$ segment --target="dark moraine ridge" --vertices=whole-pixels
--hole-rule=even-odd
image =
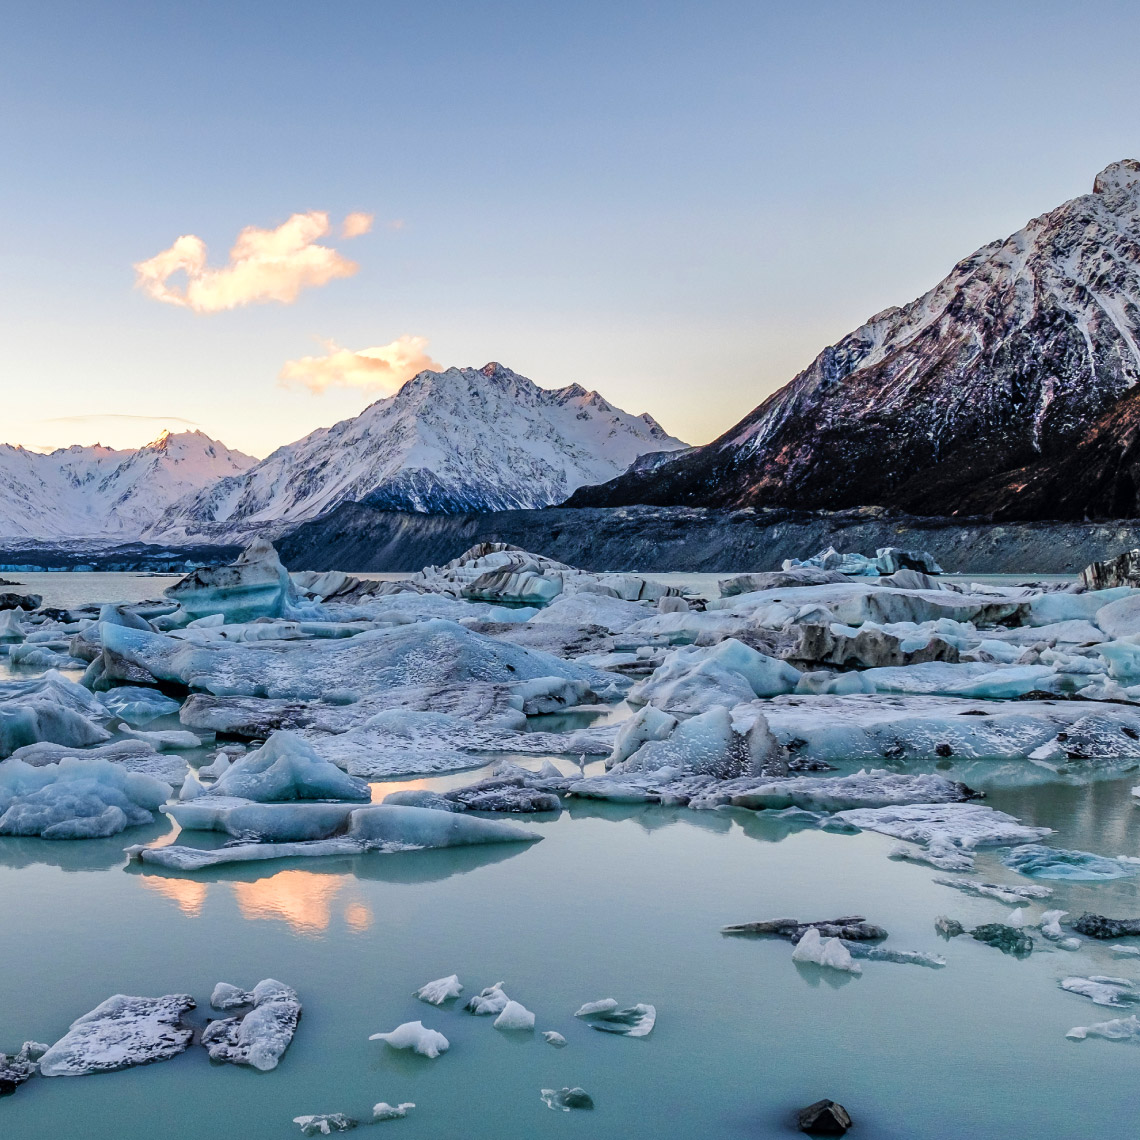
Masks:
[[[785,558],[806,557],[830,545],[842,550],[868,552],[889,545],[929,550],[948,571],[971,573],[1074,573],[1093,561],[1140,545],[1140,519],[1101,523],[1015,523],[995,525],[987,520],[943,519],[892,514],[876,507],[838,512],[660,507],[592,508],[556,508],[457,515],[425,515],[380,510],[348,502],[319,518],[303,524],[277,542],[282,557],[289,569],[401,572],[446,562],[481,540],[507,542],[591,571],[732,572],[777,569]]]

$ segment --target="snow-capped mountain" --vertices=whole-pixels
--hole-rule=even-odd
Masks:
[[[137,450],[115,450],[98,445],[69,447],[46,454],[0,443],[0,538],[42,539],[109,538],[128,540],[139,538],[174,501],[223,477],[238,474],[257,462],[254,458],[229,449],[199,431],[176,433],[163,432],[156,440]]]
[[[1073,448],[1140,378],[1140,163],[1125,159],[1098,174],[1091,192],[1031,221],[1008,239],[991,243],[959,263],[934,289],[904,307],[888,309],[818,356],[809,367],[720,438],[644,473],[630,473],[603,487],[583,488],[570,505],[678,504],[732,507],[777,505],[838,509],[862,505],[890,506],[927,514],[952,514],[971,486]]]
[[[396,510],[442,513],[542,507],[561,501],[577,487],[613,478],[642,455],[686,446],[668,434],[647,414],[634,417],[576,384],[549,391],[496,362],[482,367],[420,372],[394,395],[373,403],[358,416],[317,431],[277,451],[241,475],[223,479],[174,505],[151,530],[168,541],[195,536],[237,538],[262,526],[305,521],[349,500]]]

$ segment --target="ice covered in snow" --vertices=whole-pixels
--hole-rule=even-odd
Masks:
[[[35,767],[13,757],[0,763],[0,835],[40,836],[46,839],[79,839],[111,836],[131,827],[153,822],[153,812],[173,794],[170,785],[144,774],[128,771],[106,759],[75,759],[68,757],[56,763]]]
[[[126,852],[135,860],[175,869],[190,870],[231,863],[273,859],[358,854],[369,851],[385,853],[433,848],[507,842],[534,842],[542,836],[507,823],[417,807],[382,804],[348,811],[346,827],[338,827],[334,836],[307,841],[245,842],[207,851],[175,844],[163,847],[129,847]],[[315,809],[334,808],[338,805],[298,804],[294,805],[264,805],[281,807],[280,830],[311,828]],[[210,797],[201,797],[196,802],[171,808],[171,815],[188,818]]]
[[[443,1034],[435,1030],[425,1028],[420,1020],[401,1024],[392,1032],[372,1034],[368,1039],[383,1041],[393,1048],[402,1050],[409,1049],[426,1057],[435,1059],[449,1048],[449,1041]]]
[[[534,1029],[535,1021],[535,1015],[518,1002],[509,999],[493,1023],[494,1027],[499,1029],[527,1031]]]
[[[261,802],[274,802],[308,800],[343,800],[368,803],[371,791],[364,780],[348,775],[333,763],[321,757],[309,742],[293,732],[280,731],[274,733],[261,748],[246,753],[235,760],[217,779],[208,791],[208,795],[244,798]]]
[[[839,938],[823,939],[816,928],[810,926],[796,944],[792,954],[793,961],[797,963],[807,963],[855,974],[861,973],[861,966],[853,960],[851,953]]]
[[[556,1031],[543,1031],[542,1036],[547,1043],[557,1048],[564,1048],[568,1043],[565,1037]]]
[[[184,1051],[191,1042],[193,1031],[182,1024],[183,1016],[197,1004],[190,995],[178,994],[155,998],[125,996],[120,994],[112,997],[72,1023],[66,1035],[51,1046],[40,1060],[40,1074],[46,1077],[73,1076],[110,1071],[168,1059]]]
[[[685,648],[674,650],[651,676],[633,687],[626,698],[635,706],[649,704],[680,717],[689,716],[717,707],[729,707],[761,697],[793,692],[800,679],[800,672],[785,662],[767,656],[731,637],[710,648]]]
[[[273,979],[264,979],[247,996],[252,999],[253,1008],[245,1015],[211,1021],[202,1033],[202,1042],[212,1060],[251,1066],[261,1071],[269,1071],[276,1067],[292,1040],[303,1008],[294,989]],[[227,991],[224,997],[232,999],[234,995]]]
[[[484,989],[478,994],[472,996],[465,1005],[465,1009],[474,1014],[482,1016],[501,1013],[506,1007],[510,999],[502,990],[503,982],[498,982]]]
[[[414,996],[425,1002],[438,1006],[442,1005],[446,1001],[458,997],[464,988],[455,974],[426,984],[416,991]]]
[[[373,1123],[383,1122],[392,1120],[405,1118],[410,1110],[416,1107],[415,1102],[404,1102],[394,1105],[384,1102],[378,1102],[373,1107]]]
[[[316,1114],[304,1115],[293,1118],[293,1122],[299,1126],[303,1135],[308,1136],[329,1135],[354,1129],[359,1125],[359,1121],[342,1113],[332,1113],[330,1114]]]
[[[1002,857],[1002,862],[1018,872],[1032,878],[1071,881],[1098,881],[1137,876],[1140,872],[1140,859],[1107,858],[1090,853],[1049,847],[1036,844],[1027,844],[1013,848]]]

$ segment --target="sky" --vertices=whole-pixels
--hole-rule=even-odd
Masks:
[[[1140,155],[1140,6],[1130,3],[723,2],[335,2],[58,3],[6,4],[0,50],[0,440],[41,449],[76,443],[139,446],[163,429],[197,428],[257,457],[391,393],[414,367],[504,363],[548,388],[578,382],[632,412],[650,411],[668,431],[696,444],[718,436],[837,340],[879,310],[919,296],[968,253],[1081,192],[1108,162]]]

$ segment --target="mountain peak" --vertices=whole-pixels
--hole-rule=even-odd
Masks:
[[[1133,159],[1124,159],[1110,164],[1096,176],[1093,186],[1093,194],[1105,194],[1115,191],[1134,192],[1140,185],[1140,161]]]

